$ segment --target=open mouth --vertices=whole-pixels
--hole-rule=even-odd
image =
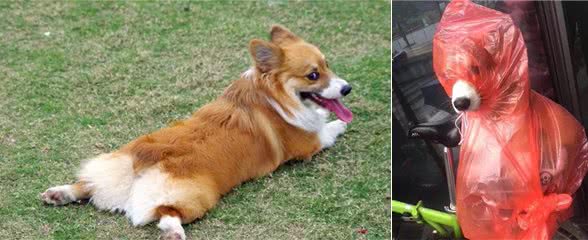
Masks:
[[[334,113],[338,118],[346,123],[352,122],[353,116],[351,111],[343,105],[339,99],[331,99],[325,98],[316,93],[308,92],[301,92],[300,95],[302,99],[309,99],[318,105]]]

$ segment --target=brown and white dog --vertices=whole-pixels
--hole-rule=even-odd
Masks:
[[[324,56],[318,48],[306,42],[282,26],[273,26],[271,30],[271,41],[253,39],[248,46],[255,65],[230,85],[218,99],[202,107],[189,118],[171,126],[140,137],[117,150],[88,160],[82,166],[74,184],[51,187],[41,194],[42,202],[53,205],[61,205],[88,198],[98,209],[124,212],[136,227],[158,220],[163,239],[186,239],[182,224],[189,223],[201,217],[218,202],[221,196],[245,181],[266,175],[288,160],[295,159],[309,159],[318,152],[333,145],[337,136],[344,132],[347,124],[352,120],[352,114],[339,100],[351,91],[351,86],[331,71]],[[327,123],[328,111],[334,112],[339,119]]]

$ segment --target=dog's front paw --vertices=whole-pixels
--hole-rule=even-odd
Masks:
[[[62,205],[64,205],[71,202],[75,200],[71,192],[70,186],[65,185],[67,186],[61,186],[53,187],[48,189],[39,196],[44,203],[57,206]]]
[[[347,125],[348,124],[340,120],[334,120],[336,121],[329,122],[327,125],[327,126],[332,133],[336,136],[338,136],[343,133],[345,132]]]
[[[329,147],[330,147],[334,144],[337,137],[338,136],[345,132],[346,126],[347,128],[347,123],[344,122],[340,120],[336,120],[326,124],[325,128],[323,128],[319,134],[319,138],[323,149]]]
[[[168,231],[162,232],[159,238],[161,240],[185,240],[186,238],[185,234],[182,232],[170,230]]]

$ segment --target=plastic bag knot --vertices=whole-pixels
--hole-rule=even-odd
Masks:
[[[573,200],[569,194],[557,194],[553,193],[534,201],[526,208],[518,213],[517,218],[517,222],[519,227],[524,230],[536,228],[546,223],[547,219],[553,212],[558,211],[564,210],[570,207]]]

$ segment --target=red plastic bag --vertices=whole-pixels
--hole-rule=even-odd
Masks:
[[[480,108],[462,114],[462,143],[457,178],[457,215],[465,237],[472,239],[550,239],[560,223],[571,216],[571,197],[580,185],[588,167],[588,146],[584,129],[572,115],[559,105],[531,90],[528,75],[527,51],[521,33],[508,15],[467,1],[453,1],[447,6],[433,41],[433,62],[435,71],[446,92],[451,96],[453,84],[459,79],[471,83],[481,98]]]

